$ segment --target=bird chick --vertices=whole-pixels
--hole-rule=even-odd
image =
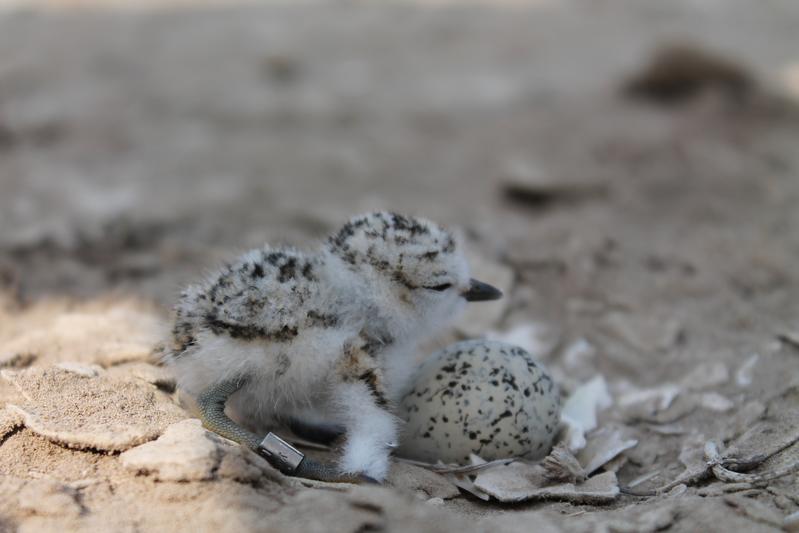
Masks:
[[[384,212],[355,216],[313,253],[269,246],[247,252],[204,282],[186,288],[177,306],[172,348],[165,361],[173,368],[181,388],[196,398],[205,427],[259,452],[286,473],[325,480],[351,480],[363,476],[382,482],[388,473],[390,450],[397,445],[398,421],[392,410],[413,371],[417,344],[454,320],[467,301],[493,300],[502,296],[496,288],[470,278],[468,264],[454,235],[431,221]],[[251,427],[266,427],[295,419],[311,425],[322,423],[343,428],[346,437],[343,453],[336,466],[311,461],[271,433],[263,441],[225,414],[226,407],[230,416]]]

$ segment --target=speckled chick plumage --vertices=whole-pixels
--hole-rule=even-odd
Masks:
[[[194,396],[215,383],[241,377],[243,385],[227,405],[234,419],[255,430],[267,429],[285,416],[339,424],[347,430],[347,440],[340,465],[342,472],[362,472],[378,480],[387,475],[389,446],[397,442],[397,420],[390,410],[413,370],[416,344],[426,336],[445,327],[465,304],[462,294],[470,282],[467,263],[453,234],[432,221],[383,212],[355,217],[329,238],[320,249],[310,254],[291,249],[266,247],[245,253],[203,282],[186,288],[177,307],[171,354],[165,359],[175,372],[180,387]]]
[[[400,454],[412,458],[432,462],[440,460],[450,463],[469,464],[469,454],[474,453],[487,460],[515,457],[540,458],[548,453],[558,428],[560,415],[560,393],[546,369],[522,348],[497,341],[473,340],[450,345],[428,359],[413,379],[413,386],[401,401],[399,414],[408,421],[403,430]]]

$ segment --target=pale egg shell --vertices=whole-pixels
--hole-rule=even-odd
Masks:
[[[471,452],[487,460],[512,457],[541,458],[549,452],[558,429],[561,406],[559,390],[546,369],[522,348],[498,341],[474,340],[453,344],[431,356],[414,376],[412,388],[400,401],[399,415],[408,422],[404,427],[398,455],[422,461],[468,464]]]

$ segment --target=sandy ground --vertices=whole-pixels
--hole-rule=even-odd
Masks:
[[[421,469],[397,464],[387,488],[312,485],[280,476],[262,460],[200,430],[177,405],[172,380],[150,362],[180,285],[238,251],[269,241],[306,246],[356,212],[382,207],[424,215],[461,228],[489,278],[511,269],[513,281],[504,305],[488,317],[473,317],[460,331],[501,330],[537,323],[555,340],[540,354],[567,392],[600,373],[615,397],[599,425],[618,427],[639,443],[605,468],[641,494],[664,486],[697,464],[690,451],[713,439],[728,458],[752,459],[755,473],[772,471],[799,458],[799,293],[796,266],[799,259],[799,110],[799,6],[794,2],[628,2],[610,0],[456,5],[341,3],[116,11],[94,8],[44,10],[16,7],[0,12],[0,280],[6,293],[0,320],[0,531],[78,530],[305,531],[491,530],[596,531],[795,530],[799,499],[796,473],[762,485],[725,483],[710,475],[656,496],[618,495],[603,505],[556,501],[504,504],[480,501]],[[662,45],[687,42],[730,58],[754,83],[700,65],[667,103],[628,96],[622,89]],[[679,91],[704,82],[710,89]]]

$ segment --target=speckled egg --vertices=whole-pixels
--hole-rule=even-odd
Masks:
[[[471,452],[487,460],[521,456],[532,459],[541,458],[549,452],[559,423],[561,403],[559,390],[545,368],[523,349],[503,342],[476,340],[453,344],[431,356],[418,371],[413,381],[413,387],[401,400],[399,413],[407,422],[404,428],[398,455],[428,462],[467,463]]]

